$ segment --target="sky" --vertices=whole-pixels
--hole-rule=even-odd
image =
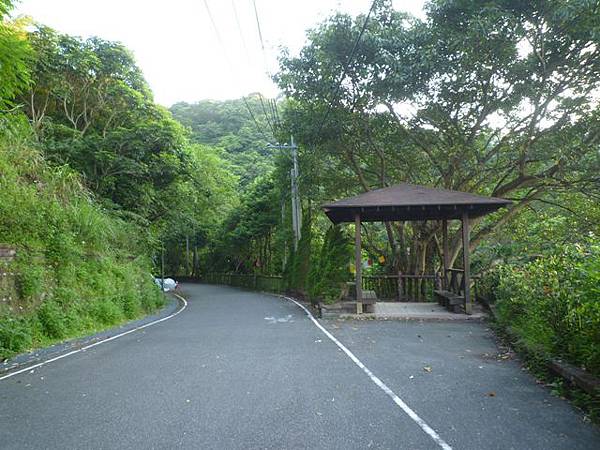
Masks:
[[[255,0],[265,49],[263,54],[252,0],[20,0],[13,15],[26,15],[63,33],[84,37],[98,36],[104,39],[121,42],[132,51],[154,93],[157,102],[167,107],[178,101],[193,102],[206,99],[221,100],[237,98],[253,92],[260,92],[269,97],[275,97],[278,92],[268,75],[277,70],[277,57],[282,47],[288,48],[292,54],[297,53],[305,43],[305,32],[337,10],[355,15],[367,13],[372,0]],[[423,0],[398,0],[393,3],[395,8],[422,17]],[[218,30],[219,40],[209,16],[211,15]]]

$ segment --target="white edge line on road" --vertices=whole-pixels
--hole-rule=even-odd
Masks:
[[[184,310],[188,304],[184,297],[174,293],[172,294],[179,299],[183,303],[183,307],[168,316],[148,323],[124,332],[96,342],[82,347],[76,350],[71,351],[27,367],[6,374],[0,377],[0,381],[22,373],[30,371],[45,365],[67,357],[78,353],[129,334],[173,318]]]
[[[283,298],[293,302],[298,306],[303,309],[313,323],[318,328],[348,356],[374,383],[388,395],[412,420],[444,450],[452,450],[452,447],[442,439],[434,429],[433,429],[418,415],[397,395],[367,367],[346,347],[334,336],[316,320],[309,310],[302,304],[290,297],[280,296]]]

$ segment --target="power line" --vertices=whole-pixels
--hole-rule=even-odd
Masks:
[[[268,67],[266,53],[262,31],[260,23],[259,15],[256,3],[256,0],[252,0],[253,7],[254,9],[257,28],[263,58],[263,62],[264,66],[267,76],[271,79],[271,74]],[[272,116],[272,119],[270,118],[266,108],[263,101],[262,95],[258,94],[260,95],[261,104],[264,114],[271,129],[273,135],[275,135],[274,124],[275,120],[275,116]]]
[[[252,63],[244,35],[239,18],[239,16],[235,2],[237,0],[232,0],[232,6],[234,14],[236,24],[240,38],[249,67],[252,67]],[[262,94],[259,93],[259,98],[263,112],[269,127],[273,136],[275,135],[275,132],[273,124],[274,120],[270,118],[265,107]],[[255,13],[257,13],[256,6],[255,4]],[[264,47],[263,49],[263,59],[264,57]],[[259,33],[260,37],[263,35]]]
[[[274,136],[275,135],[274,126],[265,106],[264,101],[262,94],[259,92],[258,94],[262,109],[268,124],[270,128],[273,135]]]
[[[354,57],[356,51],[368,24],[372,13],[378,1],[379,0],[373,0],[373,1],[360,31],[354,43],[349,56],[343,68],[342,74],[337,82],[333,95],[329,102],[328,107],[318,129],[317,136],[320,135],[324,125],[328,119],[329,115],[331,112],[333,103],[337,100],[342,83],[347,73],[349,67]]]
[[[235,5],[236,0],[232,0],[232,6],[236,23],[240,37],[244,50],[245,55],[247,60],[250,66],[251,61],[250,56],[243,33],[239,19],[239,16],[237,10],[236,3]]]
[[[277,104],[275,99],[270,99],[269,104],[272,113],[273,119],[275,124],[279,125],[280,124],[280,120],[277,108]]]
[[[215,21],[208,4],[207,0],[203,0],[206,10],[214,30],[218,42],[222,48],[224,56],[228,64],[231,74],[236,73],[232,63],[228,55],[227,49],[225,45]],[[245,96],[242,96],[242,99],[255,126],[257,130],[261,135],[265,141],[270,141],[267,137],[258,122]]]
[[[270,76],[270,71],[269,71],[267,62],[266,55],[265,47],[262,33],[260,23],[259,16],[256,4],[256,0],[252,0],[253,5],[254,9],[257,26],[258,34],[261,46],[265,68],[268,75]]]

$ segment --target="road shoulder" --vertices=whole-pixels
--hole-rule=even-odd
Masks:
[[[159,311],[141,318],[91,335],[67,340],[63,342],[47,347],[36,349],[26,353],[19,354],[0,363],[0,380],[5,376],[24,368],[42,363],[80,349],[87,346],[104,341],[120,334],[134,330],[175,314],[184,307],[184,303],[172,293],[167,293],[167,304]]]

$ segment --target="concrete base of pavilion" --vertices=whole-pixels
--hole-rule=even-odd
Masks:
[[[373,307],[373,312],[368,313],[358,314],[351,312],[341,304],[327,305],[321,305],[321,317],[325,319],[364,319],[387,320],[410,320],[461,321],[482,320],[487,317],[482,305],[475,304],[471,315],[450,312],[436,303],[414,302],[377,302]]]

